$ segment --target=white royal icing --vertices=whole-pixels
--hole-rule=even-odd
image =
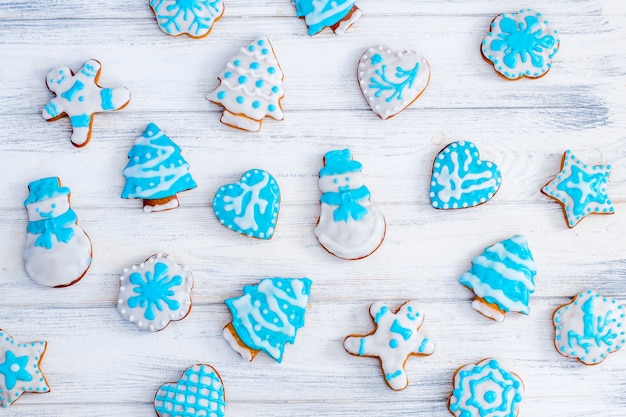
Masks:
[[[280,121],[284,118],[280,103],[284,95],[282,83],[284,75],[275,55],[271,44],[267,37],[262,36],[246,47],[240,48],[239,53],[234,56],[219,75],[220,85],[206,98],[216,104],[221,105],[224,109],[221,122],[229,126],[249,131],[259,131],[263,117],[270,117]]]
[[[371,305],[370,314],[376,325],[375,331],[369,335],[359,336],[348,336],[344,341],[344,349],[353,355],[375,357],[380,358],[384,377],[388,385],[395,390],[403,390],[408,384],[408,378],[404,369],[405,364],[409,356],[418,355],[429,355],[433,353],[435,348],[434,343],[419,331],[424,319],[424,314],[415,301],[408,301],[396,313],[392,313],[384,303],[378,302]]]
[[[172,321],[177,321],[186,317],[191,308],[191,291],[193,284],[193,277],[188,268],[177,264],[171,256],[156,254],[147,259],[144,263],[125,268],[119,279],[120,288],[117,307],[121,315],[128,320],[134,323],[142,330],[157,331],[162,330]]]
[[[385,46],[370,47],[362,56],[359,61],[357,71],[358,80],[363,94],[373,111],[382,119],[387,119],[397,114],[416,100],[426,88],[430,77],[430,67],[424,56],[418,52],[412,51],[396,52]]]
[[[71,136],[72,143],[78,147],[86,146],[90,138],[93,113],[117,110],[127,105],[130,100],[130,92],[125,88],[102,88],[97,83],[101,70],[100,62],[92,59],[84,63],[80,70],[75,75],[69,67],[58,67],[50,70],[46,77],[46,83],[50,91],[57,95],[42,109],[42,117],[46,120],[55,120],[64,115],[69,116],[73,132]]]

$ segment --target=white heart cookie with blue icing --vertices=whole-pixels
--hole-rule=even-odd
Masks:
[[[481,46],[482,55],[489,63],[493,64],[495,70],[506,79],[513,80],[523,77],[532,78],[538,78],[546,74],[552,66],[552,59],[559,49],[560,42],[558,33],[540,13],[529,9],[523,9],[516,13],[498,15],[492,22],[490,30],[483,40]]]
[[[159,417],[197,416],[224,417],[225,394],[222,380],[218,372],[208,364],[196,364],[186,370],[180,380],[175,383],[166,383],[159,388],[155,396],[154,403],[155,411]]]
[[[430,68],[426,59],[421,53],[413,51],[396,52],[385,46],[371,47],[363,54],[358,63],[357,74],[360,87],[365,98],[372,109],[381,119],[387,119],[394,116],[413,103],[424,91],[429,81],[430,75]]]
[[[481,160],[476,146],[472,142],[461,141],[448,144],[435,158],[430,186],[430,198],[432,206],[437,209],[453,209],[473,207],[484,203],[491,199],[499,189],[501,182],[501,174],[497,165],[492,162]]]
[[[237,183],[225,185],[219,188],[213,200],[213,209],[216,216],[221,223],[228,228],[244,235],[264,239],[271,239],[275,231],[280,205],[280,192],[278,184],[274,177],[266,171],[259,169],[252,169],[245,172]]]

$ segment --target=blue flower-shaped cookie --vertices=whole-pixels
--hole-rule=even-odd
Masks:
[[[560,41],[557,33],[543,17],[541,13],[526,8],[516,13],[499,15],[492,21],[490,30],[482,42],[481,49],[483,57],[494,66],[495,70],[505,78],[513,80],[523,77],[536,78],[543,76],[552,67],[552,59],[558,50]]]
[[[224,12],[224,7],[223,0],[150,0],[150,5],[156,17],[161,30],[165,33],[172,36],[186,35],[192,38],[202,38],[208,35],[211,31],[215,22],[220,19]]]
[[[270,239],[274,233],[280,206],[280,190],[274,177],[266,171],[259,169],[252,169],[244,173],[238,183],[225,185],[219,188],[213,200],[213,209],[218,220],[225,226],[244,235],[264,239]]]
[[[435,158],[430,186],[430,196],[432,207],[439,209],[452,209],[473,207],[489,201],[498,190],[501,182],[501,174],[498,166],[491,162],[480,160],[479,151],[473,143],[461,141],[449,144]]]

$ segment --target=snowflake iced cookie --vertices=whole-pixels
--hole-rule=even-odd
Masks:
[[[54,121],[66,115],[69,117],[73,132],[70,139],[73,145],[77,147],[83,147],[90,141],[93,117],[94,113],[118,110],[126,106],[130,100],[130,92],[124,87],[112,88],[103,88],[98,85],[98,81],[101,71],[101,62],[92,59],[84,63],[76,75],[69,67],[57,67],[49,71],[46,77],[46,84],[49,90],[57,96],[43,108],[42,117],[48,121]]]
[[[25,392],[34,393],[45,393],[50,391],[49,386],[40,368],[40,365],[46,350],[47,342],[43,341],[20,343],[5,331],[0,329],[0,405],[5,408],[10,406],[14,402]]]
[[[214,24],[221,18],[224,12],[224,5],[223,0],[150,0],[150,5],[161,30],[168,35],[173,36],[186,35],[191,38],[198,39],[208,36],[212,29]]]
[[[277,183],[273,176],[267,172],[259,169],[252,169],[245,172],[237,183],[223,186],[219,188],[213,200],[213,210],[220,223],[232,230],[244,235],[264,239],[271,239],[274,233],[280,206],[280,191]]]
[[[196,184],[189,172],[189,163],[182,157],[180,147],[153,123],[149,123],[144,132],[135,142],[128,155],[129,161],[123,172],[126,182],[120,197],[130,199],[142,199],[144,212],[162,211],[179,207],[179,201],[176,193],[196,188]]]
[[[513,80],[523,77],[532,78],[537,78],[546,74],[552,66],[552,59],[559,49],[560,42],[557,32],[541,14],[530,9],[525,9],[515,13],[498,15],[491,23],[490,30],[483,40],[481,46],[483,58],[492,65],[497,72],[506,79]]]
[[[459,282],[470,289],[477,295],[471,306],[485,316],[499,322],[503,321],[507,312],[513,311],[528,315],[530,311],[528,304],[530,295],[535,289],[534,278],[536,274],[536,269],[533,257],[525,237],[521,235],[517,235],[486,248],[482,254],[471,260],[472,268],[467,272],[461,275]]]
[[[472,143],[466,141],[452,142],[441,150],[434,160],[429,194],[432,206],[437,209],[452,209],[474,207],[490,200],[499,189],[501,182],[501,173],[499,167],[492,162],[480,160],[478,148]]]
[[[159,417],[176,417],[191,416],[224,417],[225,395],[222,379],[219,374],[212,366],[205,364],[196,364],[185,370],[179,382],[163,384],[157,391],[154,401],[155,411]]]
[[[469,364],[458,369],[454,377],[454,388],[449,400],[449,409],[456,417],[514,417],[518,415],[524,389],[521,379],[515,374],[506,370],[496,359],[489,358],[481,361],[476,364]]]
[[[86,273],[92,263],[92,245],[90,239],[83,229],[79,227],[76,213],[70,206],[70,189],[61,185],[60,179],[55,176],[34,181],[29,184],[29,195],[24,204],[28,212],[27,238],[23,255],[25,268],[29,276],[37,283],[51,287],[66,287],[79,281]]]
[[[336,35],[342,35],[347,30],[361,17],[362,13],[360,9],[356,6],[354,0],[291,0],[296,8],[296,15],[304,19],[308,29],[308,33],[311,37],[324,30],[325,28],[330,27]]]
[[[188,268],[177,264],[171,256],[155,254],[139,265],[133,265],[129,268],[125,268],[120,276],[119,282],[120,286],[117,307],[122,317],[136,324],[140,329],[150,331],[158,331],[163,329],[172,321],[179,321],[186,317],[191,309],[191,292],[193,284],[193,277]]]
[[[324,166],[319,173],[319,187],[322,193],[320,200],[321,210],[319,220],[314,232],[322,246],[330,253],[340,258],[352,260],[363,258],[371,254],[381,245],[386,233],[386,223],[383,215],[379,208],[371,201],[369,189],[363,184],[361,163],[352,159],[352,154],[349,149],[328,151],[324,156]]]
[[[231,313],[232,321],[223,329],[223,335],[232,348],[245,360],[252,361],[259,351],[263,351],[278,362],[282,362],[284,352],[284,348],[287,343],[293,344],[298,330],[304,325],[304,318],[310,294],[311,281],[306,278],[267,278],[252,286],[244,286],[242,296],[224,300]]]
[[[410,356],[423,356],[433,354],[435,347],[434,343],[419,331],[424,319],[424,314],[415,301],[408,301],[394,314],[384,303],[378,302],[371,305],[369,312],[376,326],[372,333],[365,335],[350,335],[345,339],[343,344],[346,351],[352,355],[379,358],[381,363],[384,378],[389,387],[395,390],[404,390],[408,385],[408,378],[404,369],[406,362]]]
[[[218,76],[220,83],[216,89],[208,96],[208,100],[224,108],[220,121],[229,126],[247,131],[260,131],[262,120],[266,117],[270,117],[276,120],[283,120],[283,114],[280,102],[284,96],[282,83],[284,76],[268,37],[262,36],[246,47],[242,47],[239,52],[227,63],[225,68]]]
[[[588,214],[613,214],[615,210],[608,196],[606,191],[611,165],[589,165],[585,164],[573,154],[571,150],[567,150],[563,156],[561,170],[556,177],[542,188],[542,193],[562,204],[568,227],[573,228]]]
[[[360,58],[357,69],[357,77],[362,92],[372,110],[383,120],[394,116],[412,104],[424,91],[428,84],[430,77],[430,67],[424,56],[418,52],[412,51],[396,52],[385,46],[376,46],[368,49]]]
[[[608,355],[620,349],[626,344],[625,321],[625,309],[617,300],[605,297],[594,291],[588,290],[577,295],[571,303],[562,306],[556,310],[553,316],[553,323],[556,329],[555,340],[555,347],[560,354],[567,357],[574,358],[587,365],[593,365],[602,362]]]

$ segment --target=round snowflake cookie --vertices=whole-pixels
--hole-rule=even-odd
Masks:
[[[118,300],[118,310],[123,317],[134,323],[142,330],[155,331],[163,330],[171,321],[177,321],[186,317],[191,309],[191,300],[190,295],[193,284],[193,277],[188,268],[177,264],[171,256],[165,255],[159,253],[150,257],[143,263],[124,269],[120,277],[120,288]]]
[[[482,41],[481,48],[482,54],[485,60],[493,65],[495,70],[506,79],[513,80],[523,77],[532,78],[538,78],[546,74],[552,66],[552,59],[558,50],[560,42],[557,32],[540,13],[529,9],[523,9],[516,13],[498,15],[491,23],[490,30]]]

